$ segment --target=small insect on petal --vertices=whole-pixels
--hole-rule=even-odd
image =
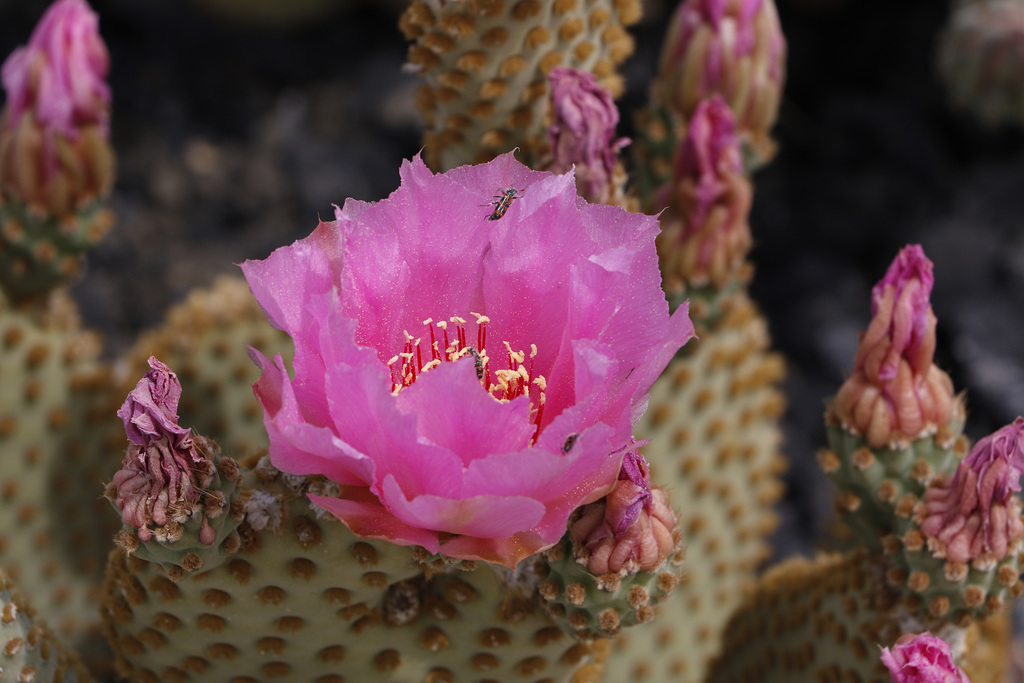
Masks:
[[[491,203],[495,206],[492,213],[488,216],[488,220],[497,220],[503,217],[508,209],[511,205],[514,199],[521,195],[522,192],[513,187],[509,187],[504,191],[502,195],[493,195],[497,201]]]
[[[568,454],[571,450],[573,446],[578,438],[578,434],[573,433],[569,435],[563,445],[562,449],[563,453]]]

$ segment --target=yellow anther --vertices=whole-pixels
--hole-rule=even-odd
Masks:
[[[530,358],[535,358],[538,352],[537,348],[535,344],[531,344],[531,349]]]
[[[542,375],[538,375],[533,381],[534,384],[537,385],[540,390],[543,391],[546,389],[547,382],[545,377]],[[543,397],[543,393],[541,396]]]
[[[392,365],[399,360],[400,356],[401,355],[396,355],[387,361],[387,365],[390,366]]]
[[[471,312],[471,315],[475,316],[477,325],[481,325],[490,322],[490,318],[485,315],[479,314],[480,313]]]

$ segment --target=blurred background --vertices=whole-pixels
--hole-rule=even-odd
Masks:
[[[824,440],[823,406],[851,366],[859,332],[869,321],[871,287],[903,244],[919,241],[935,264],[934,307],[939,318],[939,363],[968,394],[969,434],[976,439],[1024,413],[1024,136],[1015,128],[986,129],[968,114],[951,108],[934,69],[937,41],[950,9],[940,0],[776,0],[789,45],[787,84],[778,127],[779,156],[755,176],[753,294],[768,316],[775,344],[789,360],[785,451],[791,460],[782,525],[775,539],[777,558],[812,551],[830,516],[832,491],[813,459]],[[119,222],[89,258],[88,272],[74,290],[88,324],[104,333],[111,356],[129,347],[139,332],[160,322],[167,307],[247,258],[257,258],[308,233],[344,199],[381,200],[397,186],[399,163],[420,150],[421,122],[412,100],[419,80],[402,70],[407,45],[396,27],[402,0],[339,0],[326,15],[305,21],[252,24],[209,12],[202,0],[91,0],[112,55],[113,141],[120,163],[112,205]],[[648,0],[645,21],[635,28],[637,52],[623,67],[628,84],[620,133],[631,135],[631,112],[644,102],[660,49],[662,32],[674,2]],[[0,56],[23,44],[48,3],[42,0],[0,0]]]

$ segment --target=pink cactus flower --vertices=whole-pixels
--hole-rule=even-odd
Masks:
[[[651,488],[648,462],[636,450],[630,450],[624,459],[615,488],[602,500],[584,507],[570,526],[569,533],[578,557],[592,574],[599,576],[610,573],[631,574],[641,571],[655,572],[679,547],[675,533],[677,520],[667,501],[664,490]]]
[[[619,121],[619,113],[610,92],[598,84],[596,77],[590,72],[556,66],[548,75],[551,84],[554,120],[547,131],[555,158],[548,170],[558,173],[568,172],[575,164],[577,181],[582,196],[593,202],[610,203],[617,193],[616,169],[619,151],[629,143],[629,138],[615,138],[615,129]]]
[[[892,683],[970,683],[968,677],[954,662],[949,645],[942,640],[927,632],[916,635],[902,637],[892,649],[881,648],[881,661],[889,670]]]
[[[972,562],[981,569],[989,569],[1017,549],[1024,534],[1024,523],[1020,520],[1021,504],[1013,494],[1021,489],[1020,478],[1024,470],[1024,418],[1018,417],[1015,421],[979,441],[959,466],[951,480],[939,480],[925,491],[923,510],[919,513],[921,528],[933,553],[950,561],[965,564]]]
[[[202,491],[209,486],[213,476],[213,463],[199,452],[189,429],[177,425],[177,407],[181,392],[181,386],[175,374],[156,358],[150,357],[149,364],[151,369],[138,383],[118,412],[123,421],[130,444],[121,468],[114,476],[110,494],[125,523],[137,529],[139,539],[145,543],[168,528],[184,523],[197,512]]]
[[[716,93],[723,97],[735,113],[739,130],[766,158],[772,154],[774,146],[767,137],[776,117],[784,78],[786,46],[773,0],[683,0],[671,20],[661,58],[660,71],[654,92],[661,105],[670,108],[688,121],[700,102]]]
[[[936,319],[932,311],[929,299],[933,283],[932,265],[919,245],[910,245],[901,250],[883,278],[872,290],[872,319],[868,328],[862,335],[852,375],[840,389],[833,404],[833,412],[843,425],[865,437],[872,447],[903,446],[910,440],[932,434],[952,419],[956,405],[951,379],[933,364]]]
[[[109,67],[108,51],[98,32],[98,18],[85,0],[57,0],[46,12],[30,38],[28,45],[14,51],[0,67],[0,74],[7,96],[9,115],[6,126],[15,129],[26,111],[32,111],[36,119],[44,128],[74,139],[82,125],[99,124],[106,135],[109,121],[110,90],[105,80]]]
[[[419,158],[401,166],[402,185],[386,200],[372,204],[349,200],[333,222],[321,223],[311,236],[241,267],[271,323],[289,333],[295,342],[294,380],[279,357],[272,362],[254,350],[252,356],[264,372],[254,388],[264,408],[273,465],[290,474],[324,474],[342,487],[338,498],[312,497],[360,535],[420,546],[455,558],[488,560],[509,566],[558,542],[574,509],[604,496],[613,486],[652,382],[694,330],[684,308],[670,316],[662,293],[653,244],[657,220],[578,199],[572,176],[532,172],[507,153],[488,163],[433,175]],[[499,218],[480,205],[510,186],[518,191]]]

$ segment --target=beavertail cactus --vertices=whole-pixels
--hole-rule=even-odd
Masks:
[[[83,251],[100,239],[112,223],[110,216],[100,205],[111,190],[114,176],[114,157],[108,141],[110,91],[104,79],[110,66],[107,50],[98,32],[98,19],[84,0],[59,0],[50,7],[31,36],[28,45],[13,52],[3,64],[0,74],[8,100],[0,126],[0,271],[0,282],[10,291],[29,296],[78,272]]]
[[[547,76],[554,67],[569,67],[594,73],[601,85],[617,96],[624,91],[622,79],[614,70],[634,51],[633,38],[624,28],[640,20],[642,2],[635,0],[414,0],[403,16],[400,26],[410,42],[409,64],[428,81],[420,90],[418,103],[427,123],[424,152],[427,163],[437,170],[448,170],[461,164],[481,162],[518,147],[523,159],[533,168],[550,153],[546,137],[550,89]]]
[[[369,205],[350,200],[331,223],[322,223],[309,238],[275,252],[267,261],[242,264],[250,285],[272,323],[295,339],[294,381],[280,362],[253,353],[264,373],[254,388],[264,407],[273,463],[291,474],[322,474],[343,486],[339,498],[314,497],[359,535],[418,545],[452,558],[485,560],[509,566],[560,541],[572,510],[603,497],[613,486],[649,387],[676,351],[694,332],[684,306],[671,316],[660,288],[654,250],[655,219],[579,200],[572,177],[530,171],[507,154],[487,164],[434,176],[418,158],[402,166],[403,185],[385,201]],[[520,188],[520,195],[497,220],[479,208],[481,201],[503,186]]]
[[[740,144],[734,132],[733,115],[718,96],[701,104],[690,120],[682,143],[673,150],[675,172],[658,191],[647,196],[648,208],[663,209],[657,245],[664,286],[672,307],[688,297],[699,340],[686,346],[654,385],[650,408],[638,424],[637,437],[650,440],[643,452],[651,467],[652,481],[671,489],[687,551],[683,581],[654,621],[624,632],[613,641],[614,654],[608,660],[609,680],[669,680],[703,681],[709,663],[720,653],[720,635],[730,614],[754,580],[756,567],[769,556],[765,538],[777,522],[773,506],[783,489],[778,477],[786,463],[777,450],[781,439],[777,421],[786,405],[776,385],[784,374],[781,358],[768,352],[767,325],[745,292],[752,271],[746,259],[751,241],[748,223],[752,191],[743,171]],[[651,177],[658,171],[648,166]]]

